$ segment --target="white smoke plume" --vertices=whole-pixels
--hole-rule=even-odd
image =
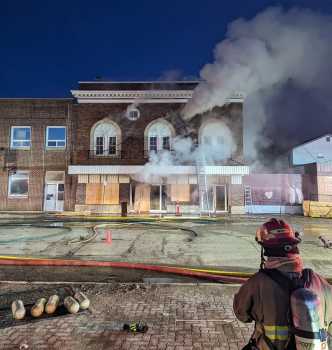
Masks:
[[[174,174],[174,170],[173,166],[180,165],[196,165],[200,164],[205,165],[210,165],[225,161],[231,158],[237,148],[230,128],[222,122],[217,120],[210,120],[203,129],[199,145],[195,145],[191,137],[177,136],[172,142],[172,151],[163,150],[156,153],[151,151],[149,161],[145,164],[142,172],[134,176],[135,180],[147,183],[161,183],[161,178]]]
[[[214,107],[224,105],[229,97],[238,92],[245,94],[244,112],[245,146],[251,158],[255,158],[260,149],[269,146],[274,142],[292,145],[297,142],[303,142],[305,138],[316,137],[331,130],[328,113],[331,113],[332,81],[332,66],[331,62],[332,52],[332,17],[311,11],[296,8],[286,11],[278,7],[268,9],[249,20],[239,19],[230,24],[225,39],[216,46],[214,54],[215,61],[204,66],[200,74],[203,82],[198,85],[191,101],[184,107],[183,117],[188,120],[197,114],[210,110]]]

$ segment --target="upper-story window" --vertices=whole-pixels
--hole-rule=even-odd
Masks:
[[[116,156],[120,154],[121,131],[118,125],[112,121],[106,120],[108,121],[103,121],[99,122],[92,128],[91,137],[91,144],[94,155],[99,156]]]
[[[29,126],[12,126],[11,129],[11,141],[10,145],[12,149],[29,149],[31,146],[31,127]]]
[[[134,121],[138,120],[140,116],[140,112],[139,109],[138,109],[134,107],[129,107],[126,113],[126,116],[129,120]]]
[[[48,126],[46,132],[46,147],[49,148],[65,148],[66,146],[66,127],[62,126]]]
[[[227,126],[225,122],[218,120],[210,120],[202,124],[199,130],[199,143],[203,146],[202,151],[209,153],[209,157],[216,159],[222,160],[230,158],[235,151],[237,147],[233,137],[231,129]]]
[[[145,131],[146,146],[145,148],[150,152],[157,152],[163,150],[171,150],[171,141],[175,134],[174,129],[170,123],[163,119],[159,119],[154,121],[148,125]]]

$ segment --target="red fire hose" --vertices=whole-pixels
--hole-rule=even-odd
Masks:
[[[153,265],[137,263],[103,261],[85,260],[64,259],[34,258],[26,258],[1,256],[0,259],[0,265],[33,266],[66,266],[89,267],[107,267],[131,269],[140,270],[151,271],[174,274],[196,278],[205,279],[227,284],[242,284],[248,279],[244,277],[222,276],[224,275],[191,270],[187,268],[158,265]]]

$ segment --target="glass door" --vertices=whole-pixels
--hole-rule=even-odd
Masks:
[[[167,210],[167,190],[165,185],[151,185],[150,194],[150,210],[153,211],[163,211]]]

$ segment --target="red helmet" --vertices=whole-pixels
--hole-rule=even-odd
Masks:
[[[262,225],[256,232],[256,241],[266,248],[276,248],[286,244],[295,245],[301,242],[300,235],[299,233],[294,231],[290,225],[284,221],[280,219],[272,218],[267,222]]]

